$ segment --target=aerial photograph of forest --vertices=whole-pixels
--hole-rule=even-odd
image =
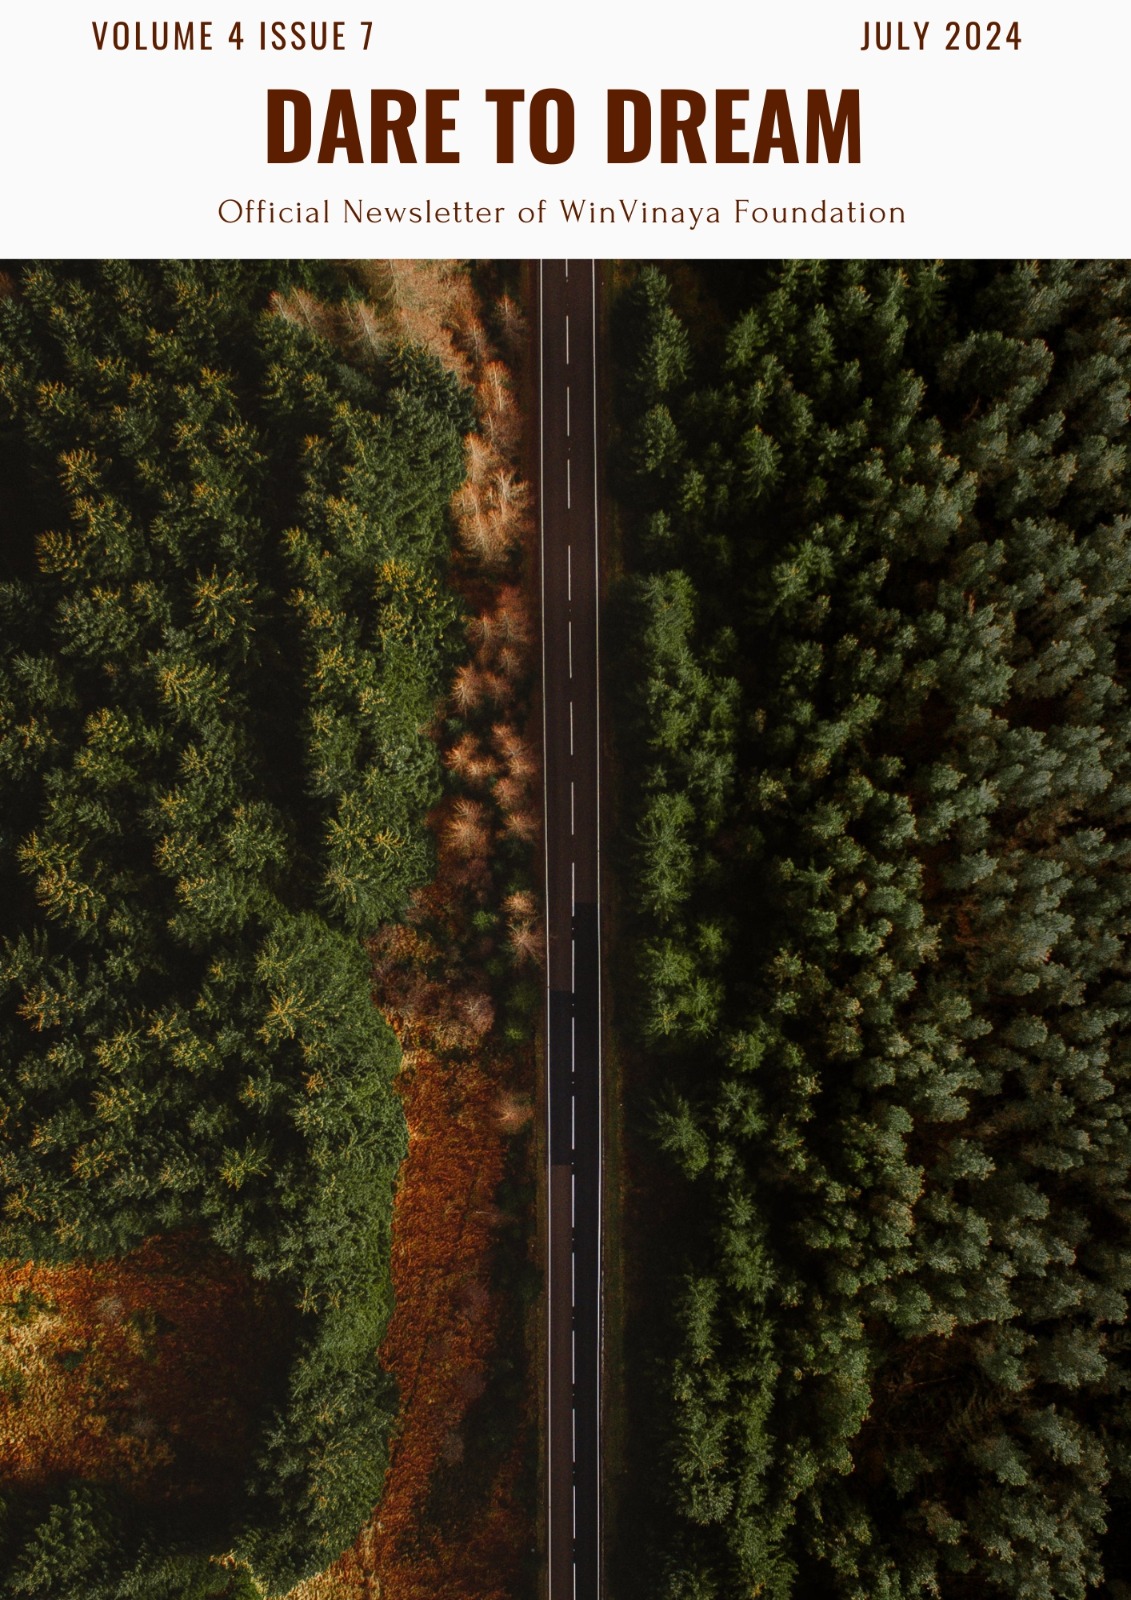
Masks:
[[[1131,509],[1127,476],[1130,279],[1128,263],[785,263],[637,272],[620,301],[617,494],[627,510],[617,642],[632,665],[621,700],[624,873],[620,974],[643,1167],[633,1215],[633,1325],[628,1479],[610,1574],[620,1593],[694,1597],[1060,1597],[1131,1593],[1128,1545],[1129,1044]]]
[[[479,305],[504,343],[518,325],[506,288],[431,264],[376,265],[363,282],[320,265],[75,263],[11,269],[0,306],[0,442],[4,501],[0,693],[0,1170],[0,1460],[3,1464],[2,1592],[42,1597],[283,1595],[343,1554],[389,1593],[486,1593],[529,1558],[531,1415],[525,1403],[524,1333],[538,1278],[528,1261],[533,1013],[537,1011],[536,754],[528,744],[531,623],[518,581],[528,520],[511,458],[518,445],[516,395]],[[440,1521],[459,1555],[411,1550],[406,1541]],[[395,1228],[393,1190],[412,1135]],[[394,1418],[398,1471],[385,1484]]]
[[[534,264],[529,261],[0,262],[0,1597],[51,1600],[1131,1600],[1131,262],[801,260]],[[597,1417],[579,1452],[581,1290],[554,1299],[554,1193],[569,1194],[567,1276],[596,1263]],[[584,1029],[574,940],[587,829],[598,869],[595,1039]],[[552,1130],[575,1091],[597,1105],[594,1206],[575,1205],[583,1132]],[[593,715],[586,723],[581,538],[593,540]],[[565,1352],[573,1441],[555,1424],[555,1350]],[[554,1553],[561,1482],[573,1479],[570,1551]],[[564,945],[552,906],[558,850],[568,849]],[[595,740],[593,818],[580,794],[586,731]],[[554,1017],[571,1040],[562,1100],[554,1073]],[[568,632],[568,668],[547,649],[555,605]],[[564,366],[542,330],[564,314]],[[590,281],[591,348],[577,298]]]

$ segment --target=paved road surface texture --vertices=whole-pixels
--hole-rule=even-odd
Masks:
[[[548,1536],[549,1600],[597,1600],[600,1590],[601,1181],[598,611],[596,406],[597,271],[593,261],[540,262],[538,278],[539,417],[547,935],[547,1084],[549,1175],[548,1238]]]

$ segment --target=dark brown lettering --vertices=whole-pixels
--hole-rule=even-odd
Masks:
[[[267,159],[269,164],[300,162],[306,158],[311,149],[311,106],[308,97],[302,91],[268,89],[268,116]],[[289,149],[286,143],[286,110],[289,105],[294,111],[294,140]]]
[[[753,158],[754,163],[767,164],[773,151],[780,150],[784,163],[797,164],[799,159],[786,90],[768,90],[765,95]]]
[[[339,149],[345,149],[349,163],[360,163],[364,161],[362,146],[351,94],[349,90],[335,89],[329,92],[321,142],[317,159],[319,164],[332,164]]]
[[[660,159],[662,163],[676,163],[679,158],[678,147],[681,138],[689,160],[694,164],[705,164],[706,156],[698,131],[706,117],[706,102],[703,95],[693,90],[662,89],[661,95],[660,120],[661,124]],[[680,107],[686,105],[686,115],[680,115]]]
[[[823,140],[828,162],[839,163],[843,146],[847,135],[849,164],[860,164],[860,94],[858,89],[848,89],[841,91],[835,122],[832,116],[826,91],[812,88],[808,92],[807,114],[806,163],[817,163],[820,159],[820,147]]]
[[[716,112],[715,159],[718,164],[747,163],[750,156],[744,151],[734,150],[734,133],[743,131],[746,125],[745,118],[734,115],[735,102],[745,102],[749,100],[749,91],[737,89],[727,90],[723,89],[716,92]]]
[[[459,152],[444,149],[443,137],[445,132],[453,130],[455,126],[454,118],[443,116],[446,103],[459,100],[459,91],[455,89],[427,89],[425,97],[425,161],[430,164],[457,164],[460,159]]]
[[[525,100],[525,92],[520,89],[488,89],[485,95],[486,101],[497,105],[496,122],[496,160],[501,164],[511,164],[514,160],[514,126],[515,106]]]
[[[371,163],[386,164],[389,159],[389,139],[391,135],[396,151],[396,159],[402,164],[415,164],[417,159],[409,130],[415,118],[417,109],[415,97],[410,92],[399,90],[372,90],[370,98],[371,124]],[[391,116],[390,107],[392,102],[396,102],[397,114]]]
[[[609,89],[607,97],[607,159],[610,164],[624,164],[642,161],[648,156],[651,145],[651,102],[645,92],[629,89]],[[633,114],[633,141],[630,149],[626,141],[626,112],[630,106]]]
[[[574,147],[574,104],[571,96],[564,90],[544,89],[538,91],[532,96],[530,110],[530,149],[536,160],[543,164],[559,164],[570,158]],[[548,112],[551,105],[557,108],[557,144],[552,150],[548,141]]]

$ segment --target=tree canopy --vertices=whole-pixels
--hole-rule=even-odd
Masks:
[[[463,476],[462,434],[472,419],[466,392],[430,355],[406,346],[354,366],[321,337],[272,312],[272,296],[305,279],[303,270],[269,263],[113,263],[29,265],[0,305],[0,455],[12,486],[4,511],[0,602],[0,1177],[4,1190],[0,1254],[61,1260],[122,1254],[151,1234],[196,1227],[278,1289],[292,1352],[230,1535],[273,1594],[326,1563],[350,1541],[379,1495],[396,1392],[375,1356],[390,1310],[388,1258],[392,1189],[405,1146],[402,1112],[390,1086],[400,1051],[373,1001],[362,938],[399,914],[432,867],[425,815],[440,793],[440,767],[427,725],[462,644],[460,605],[447,587],[448,501]],[[33,1576],[54,1549],[76,1551],[70,1521],[99,1515],[82,1485],[42,1515],[14,1507],[8,1523],[12,1593],[58,1593]],[[319,290],[340,294],[326,268],[313,269]]]
[[[645,267],[621,298],[619,483],[630,526],[620,726],[632,754],[621,845],[632,898],[633,1035],[665,1080],[648,1113],[653,1136],[685,1186],[679,1256],[653,1385],[663,1457],[649,1586],[669,1598],[826,1594],[868,1600],[937,1596],[1081,1597],[1101,1580],[1127,1483],[1128,1083],[1131,744],[1126,658],[1131,571],[1126,459],[1131,351],[1125,265],[793,263],[702,271],[699,294],[727,307],[721,332],[678,315],[663,274]]]

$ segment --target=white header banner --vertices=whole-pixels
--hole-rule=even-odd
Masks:
[[[624,257],[1119,255],[1131,253],[1127,184],[1126,64],[1131,55],[1131,9],[1090,0],[1070,6],[1043,0],[995,13],[920,5],[911,14],[876,16],[834,0],[745,9],[730,1],[573,0],[564,8],[501,0],[481,12],[448,0],[381,11],[308,5],[301,15],[152,3],[124,13],[68,0],[51,5],[9,4],[0,23],[0,126],[5,154],[5,256],[575,256]]]

